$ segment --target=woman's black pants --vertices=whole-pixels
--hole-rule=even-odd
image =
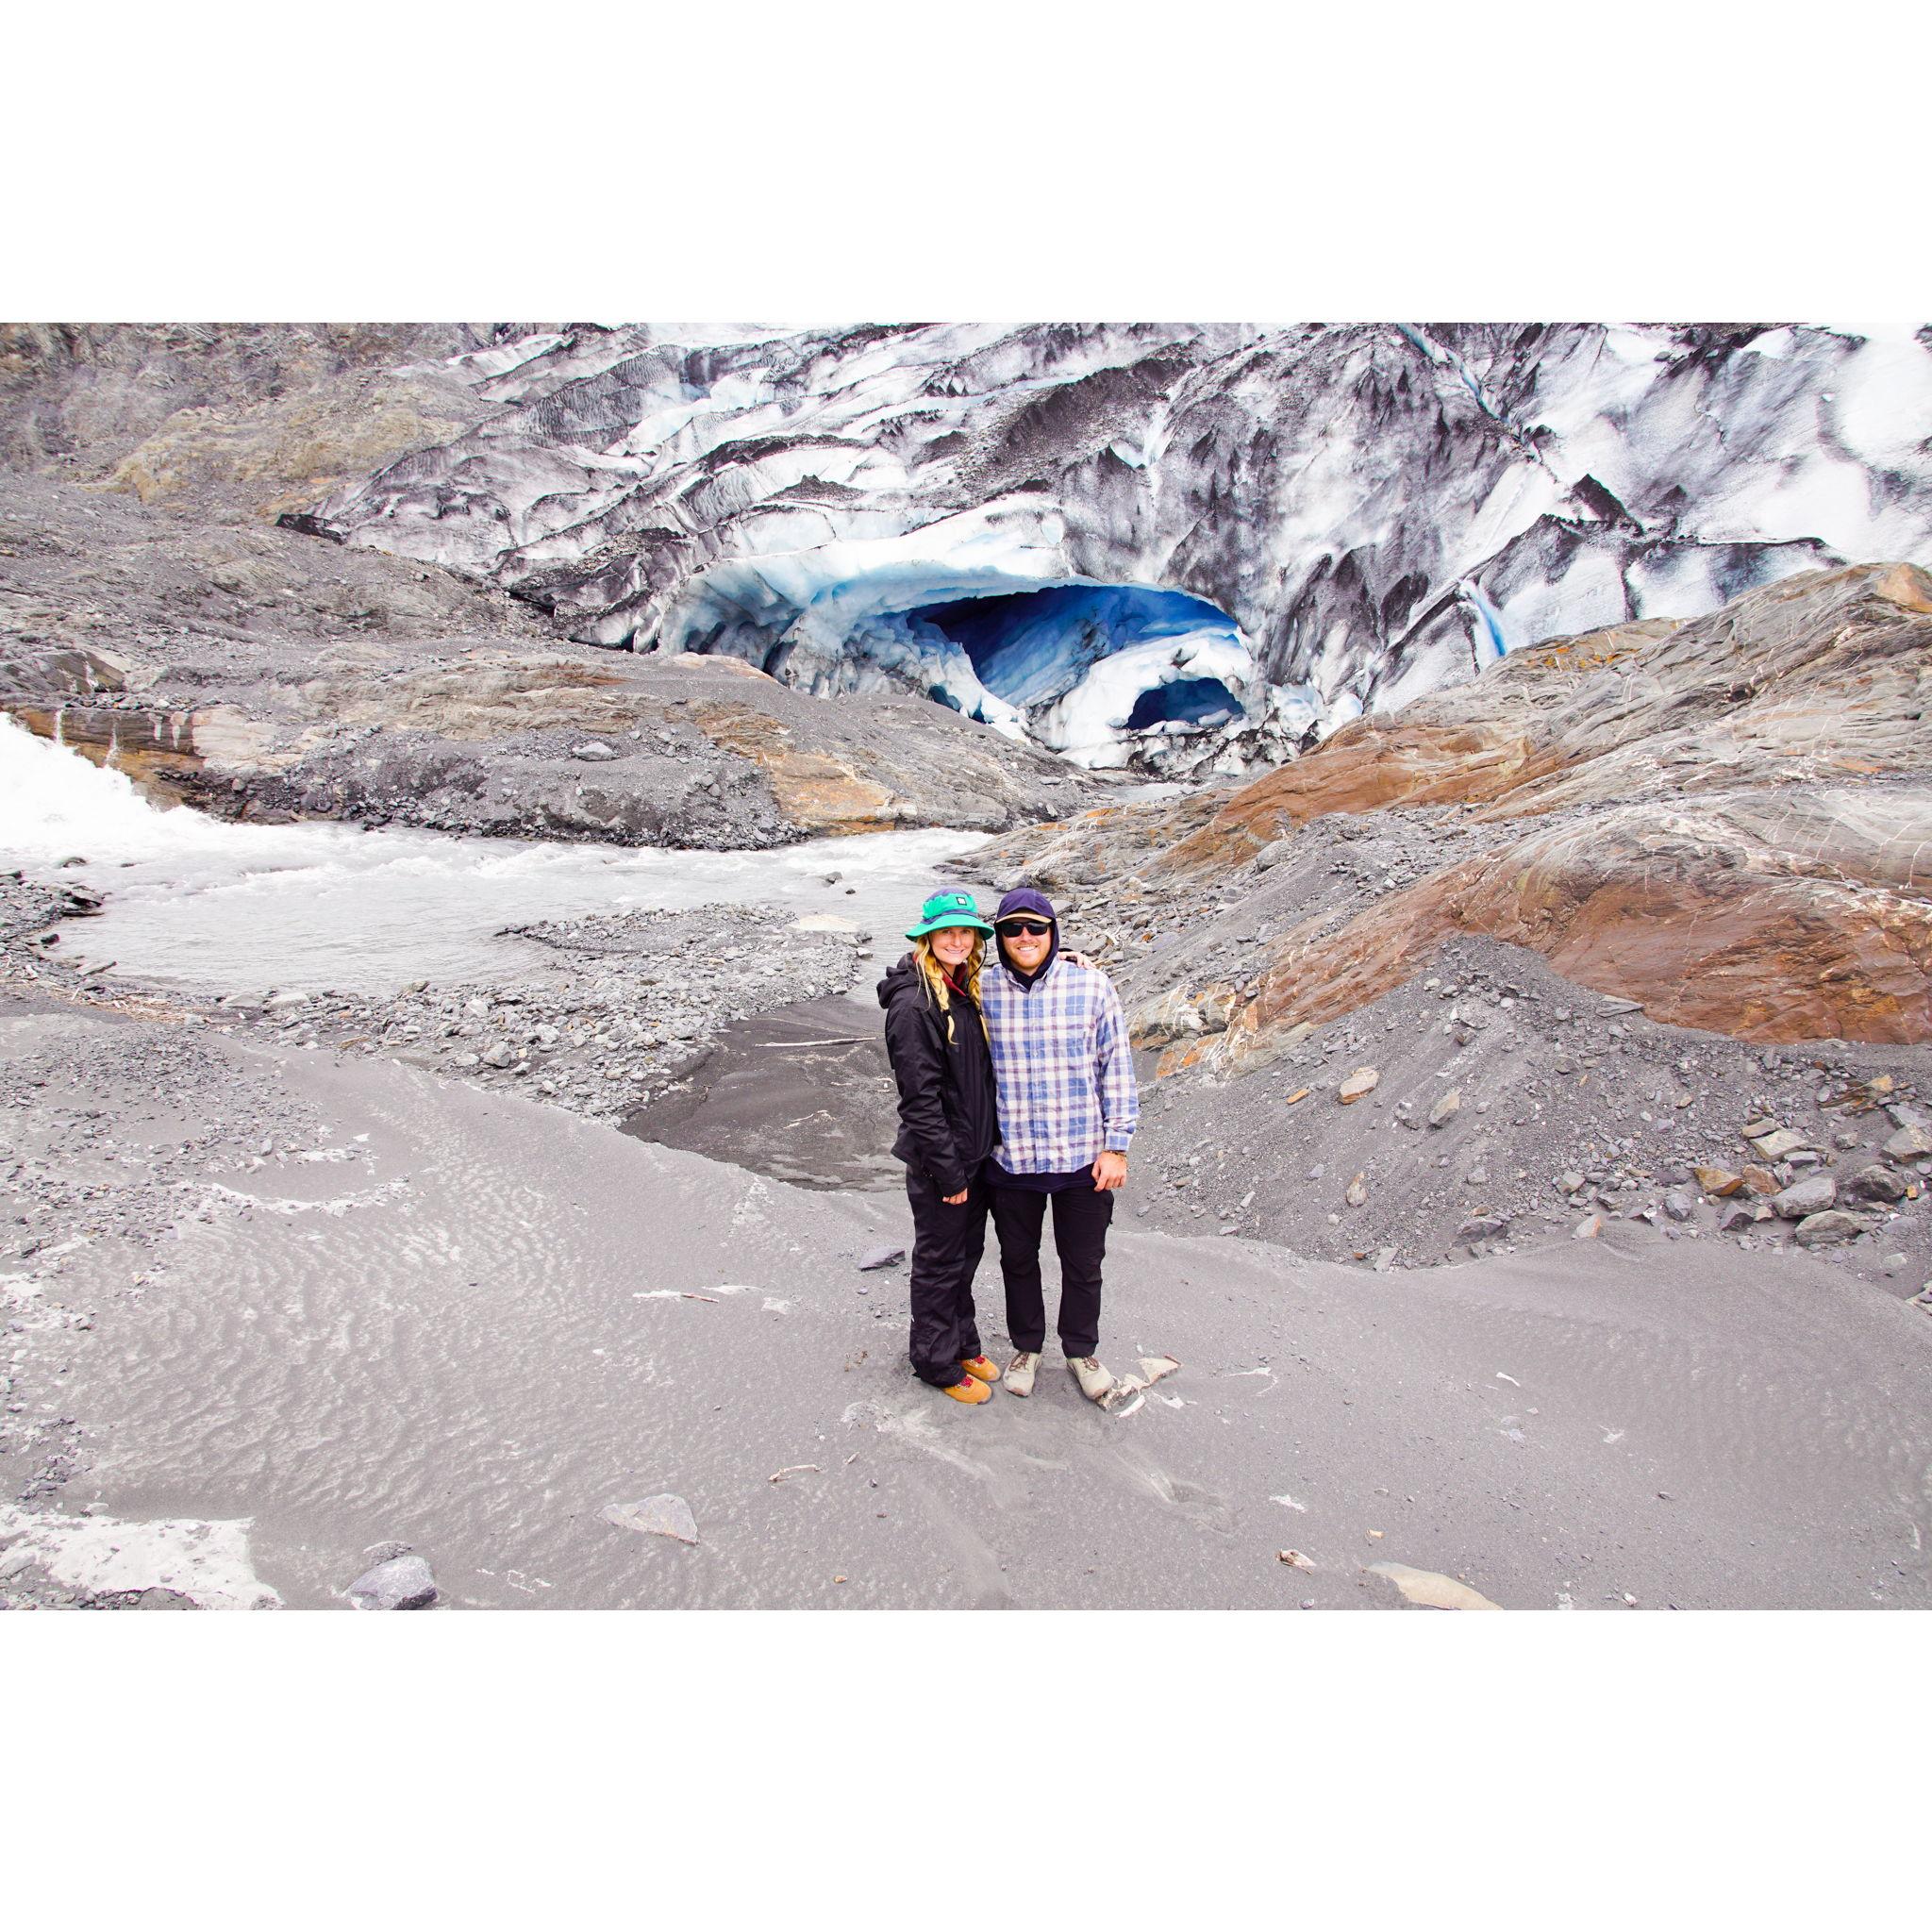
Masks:
[[[1068,1358],[1091,1357],[1097,1352],[1102,1287],[1102,1262],[1115,1198],[1114,1192],[1081,1186],[1047,1193],[1021,1188],[993,1187],[991,1210],[999,1240],[1008,1331],[1016,1350],[1037,1354],[1043,1346],[1046,1328],[1040,1251],[1044,1219],[1050,1201],[1061,1278],[1057,1334]]]
[[[984,1250],[988,1203],[987,1188],[976,1175],[970,1184],[966,1203],[948,1206],[936,1184],[908,1165],[907,1186],[915,1231],[909,1276],[910,1324],[909,1357],[916,1375],[936,1387],[949,1387],[962,1380],[961,1361],[982,1353],[972,1287]]]

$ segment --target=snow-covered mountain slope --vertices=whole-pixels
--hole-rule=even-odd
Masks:
[[[1087,764],[1195,770],[1281,758],[1297,739],[1468,676],[1505,650],[1638,617],[1698,617],[1754,586],[1825,562],[1932,557],[1932,330],[1874,337],[1791,326],[949,325],[797,329],[571,326],[439,363],[494,412],[450,442],[415,453],[326,500],[301,526],[483,575],[556,612],[579,639],[662,651],[729,652],[811,691],[912,688]]]

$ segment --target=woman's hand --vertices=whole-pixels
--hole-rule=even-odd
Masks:
[[[945,1205],[964,1205],[969,1199],[970,1188],[954,1194],[941,1197]]]

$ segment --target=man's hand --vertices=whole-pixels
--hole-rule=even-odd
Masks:
[[[968,1201],[970,1191],[970,1188],[957,1193],[942,1197],[943,1203],[947,1205],[963,1205]]]
[[[1126,1178],[1127,1161],[1125,1155],[1113,1149],[1102,1153],[1093,1163],[1094,1186],[1096,1191],[1119,1191]]]

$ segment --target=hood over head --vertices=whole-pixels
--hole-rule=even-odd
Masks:
[[[1058,915],[1053,904],[1042,892],[1031,888],[1019,888],[1005,893],[994,915],[994,922],[1019,914],[1031,914],[1058,924]]]
[[[1022,972],[1008,957],[1004,939],[995,938],[1001,967],[1028,989],[1044,974],[1057,959],[1061,945],[1057,912],[1047,896],[1032,888],[1018,888],[1004,895],[994,915],[995,922],[1021,913],[1052,922],[1047,953],[1038,969],[1029,974]]]

